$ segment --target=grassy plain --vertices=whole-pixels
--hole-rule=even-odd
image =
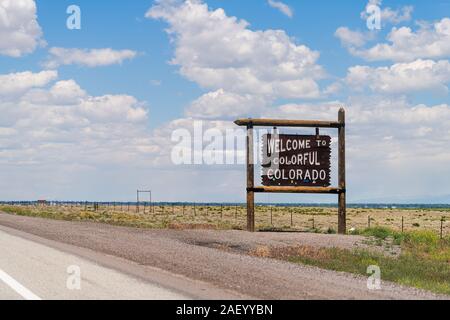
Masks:
[[[136,206],[118,205],[100,206],[97,211],[91,206],[67,206],[0,206],[0,210],[11,214],[40,217],[64,220],[91,221],[143,228],[198,228],[221,229],[244,229],[246,224],[246,209],[242,206],[221,206],[199,205],[194,206],[172,205],[148,207],[140,206],[138,214]],[[450,234],[450,209],[357,209],[348,209],[347,216],[348,229],[357,231],[376,226],[386,227],[395,231],[403,231],[427,230],[440,233],[441,222],[443,218],[443,235]],[[334,233],[337,228],[337,208],[256,206],[256,228],[261,231],[296,231],[330,233]]]

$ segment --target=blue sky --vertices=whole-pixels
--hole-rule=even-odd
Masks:
[[[450,48],[444,44],[450,39],[450,1],[298,1],[292,0],[274,1],[293,12],[291,18],[265,0],[194,0],[189,7],[182,1],[27,0],[21,15],[0,0],[0,5],[13,24],[0,23],[0,75],[12,83],[19,78],[26,83],[25,88],[0,87],[0,110],[4,115],[0,125],[0,177],[6,190],[1,200],[15,199],[50,198],[56,199],[129,200],[137,187],[153,188],[159,199],[166,201],[243,201],[244,168],[240,166],[175,166],[170,163],[171,135],[178,127],[190,127],[194,120],[204,121],[206,127],[231,127],[233,118],[251,116],[334,118],[338,107],[345,105],[349,114],[349,180],[351,201],[450,202],[450,172],[447,165],[450,158],[450,100],[448,90],[450,79]],[[369,31],[363,17],[367,4],[376,4],[382,12],[381,30]],[[68,30],[66,8],[74,3],[81,8],[81,30]],[[109,50],[107,55],[124,55],[110,62],[100,62],[95,50]],[[293,198],[273,196],[271,200],[299,201]],[[314,197],[304,197],[305,202],[324,200]],[[276,48],[281,48],[286,56],[280,58]],[[241,19],[248,23],[242,28]],[[212,191],[219,184],[219,192]]]

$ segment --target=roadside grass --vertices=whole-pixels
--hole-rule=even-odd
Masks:
[[[0,206],[0,210],[15,214],[54,219],[81,221],[93,221],[144,228],[170,228],[171,222],[176,223],[178,227],[186,225],[182,228],[196,227],[207,224],[207,228],[245,230],[247,222],[245,206],[235,205],[215,205],[207,204],[185,205],[181,204],[173,205],[166,205],[156,204],[152,208],[141,205],[138,213],[136,206],[128,204],[102,205],[95,211],[92,203],[87,205],[31,206]],[[314,207],[257,205],[255,209],[255,226],[257,230],[264,231],[298,232],[336,233],[337,226],[337,208]],[[367,227],[369,218],[372,226],[380,225],[395,230],[401,230],[404,221],[404,230],[431,230],[439,232],[442,218],[444,218],[443,233],[450,234],[450,211],[446,213],[433,210],[421,211],[415,209],[407,210],[379,209],[363,208],[354,209],[348,208],[348,225],[350,230],[362,230]]]
[[[206,220],[200,216],[187,218],[186,216],[178,215],[150,214],[136,213],[104,210],[94,211],[78,209],[78,210],[62,207],[50,208],[7,206],[0,206],[0,211],[13,215],[34,217],[57,220],[74,221],[86,221],[102,223],[120,226],[153,229],[165,229],[169,228],[180,229],[194,229],[198,228],[209,229],[236,229],[237,227],[226,221]]]
[[[428,231],[414,231],[401,233],[385,228],[363,229],[359,234],[382,241],[390,241],[401,246],[401,254],[397,257],[392,257],[382,253],[366,249],[357,249],[353,250],[334,248],[317,248],[301,246],[297,247],[264,249],[259,251],[265,254],[259,254],[257,250],[251,254],[284,260],[296,263],[305,264],[336,271],[345,272],[368,276],[367,268],[372,265],[380,266],[382,279],[404,285],[432,291],[438,293],[450,295],[450,236],[441,240],[435,233]]]

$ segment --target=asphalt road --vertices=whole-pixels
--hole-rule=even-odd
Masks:
[[[36,295],[45,299],[110,299],[115,298],[162,299],[168,298],[217,299],[418,299],[449,299],[429,292],[406,287],[387,282],[382,282],[381,290],[368,290],[366,277],[358,276],[275,260],[249,256],[242,251],[248,243],[258,245],[292,242],[299,244],[309,241],[336,242],[346,246],[351,244],[353,238],[335,236],[299,234],[251,234],[239,231],[171,230],[148,230],[113,226],[99,223],[59,221],[9,215],[0,213],[0,268]],[[76,291],[66,289],[67,269],[71,265],[80,265],[82,274],[82,290]],[[0,298],[15,298],[15,292],[11,292],[0,279]]]
[[[92,262],[64,252],[0,231],[0,242],[2,248],[0,258],[0,299],[25,299],[29,300],[54,299],[189,299],[189,297],[154,284],[145,282],[116,271],[102,267]]]
[[[13,230],[5,231],[4,227],[0,232],[0,300],[82,300],[122,299],[145,300],[185,300],[197,298],[197,293],[179,292],[171,288],[167,288],[160,284],[150,282],[100,265],[96,263],[72,254],[51,247],[38,242],[25,239]],[[172,281],[180,282],[179,276],[153,269],[153,277],[164,279],[172,277]],[[197,285],[194,281],[182,280],[184,288]],[[114,261],[120,263],[125,261]]]

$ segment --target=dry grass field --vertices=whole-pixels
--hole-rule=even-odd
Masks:
[[[194,206],[170,205],[140,206],[138,211],[136,206],[118,205],[100,205],[96,211],[93,205],[35,206],[0,206],[0,210],[13,214],[68,220],[84,220],[146,228],[199,229],[245,229],[246,223],[246,209],[242,206],[220,206],[198,205]],[[396,231],[402,231],[402,219],[403,221],[403,231],[429,230],[440,234],[441,222],[443,218],[443,235],[450,235],[450,209],[355,209],[349,208],[347,213],[348,219],[347,225],[349,230],[363,230],[367,228],[380,226],[389,228]],[[337,230],[337,208],[257,206],[255,215],[257,229],[261,231],[291,231],[333,233]]]

